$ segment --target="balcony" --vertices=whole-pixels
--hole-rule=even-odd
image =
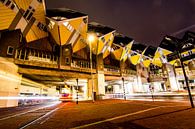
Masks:
[[[137,75],[137,72],[134,70],[129,69],[125,69],[123,74],[126,75]]]
[[[120,76],[120,68],[113,66],[105,65],[104,68],[104,74],[107,75],[116,75]]]
[[[27,48],[23,49],[16,49],[15,58],[15,63],[18,64],[25,65],[36,66],[52,68],[56,68],[58,67],[57,63],[58,61],[58,57],[53,54],[51,53],[53,52],[39,50],[30,48]]]
[[[71,69],[74,70],[82,72],[91,72],[90,63],[89,61],[74,59],[73,59],[71,63]],[[92,63],[92,73],[96,73],[96,64],[94,63]]]
[[[26,48],[24,49],[17,49],[15,54],[15,58],[14,62],[17,64],[23,65],[34,66],[42,67],[46,68],[50,68],[59,69],[59,65],[58,63],[59,57],[55,55],[50,52],[39,50],[31,48]],[[89,61],[79,60],[72,60],[71,65],[60,65],[60,69],[67,70],[82,72],[90,73],[91,72],[90,63]],[[96,66],[94,62],[92,65],[93,66],[92,73],[96,73]]]
[[[166,75],[162,73],[156,74],[150,73],[149,77],[150,81],[151,82],[164,81],[167,79],[167,75]]]
[[[25,48],[23,49],[17,49],[15,53],[15,58],[14,62],[19,65],[33,66],[38,67],[50,68],[55,69],[60,69],[72,71],[85,73],[89,73],[91,72],[90,63],[88,60],[76,59],[72,59],[70,65],[60,65],[60,68],[58,62],[59,61],[59,57],[53,54],[52,52],[46,51],[30,48]],[[104,74],[106,75],[117,76],[121,76],[121,72],[119,67],[107,65],[105,65],[104,68]],[[128,69],[126,69],[123,71],[123,75],[127,76],[130,75],[136,75],[136,71]],[[93,62],[92,65],[92,73],[96,73],[96,63]]]

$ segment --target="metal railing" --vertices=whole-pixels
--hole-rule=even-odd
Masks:
[[[27,61],[36,62],[40,62],[50,64],[57,64],[58,60],[58,57],[53,54],[50,52],[39,50],[31,48],[26,48],[24,49],[16,49],[15,58],[15,60]]]
[[[104,65],[104,71],[111,72],[115,72],[120,73],[120,68],[114,66]]]
[[[73,59],[71,63],[71,67],[78,68],[90,68],[90,62],[88,61],[81,60],[77,60]],[[92,63],[92,68],[95,69],[96,68],[96,64],[94,63]]]
[[[124,70],[124,74],[135,75],[138,73],[134,70],[126,69]]]
[[[59,57],[55,55],[51,52],[49,51],[45,51],[32,48],[25,48],[21,49],[16,49],[15,56],[15,62],[21,64],[21,63],[23,64],[37,66],[37,65],[39,66],[43,65],[45,67],[50,67],[54,68],[55,67],[57,68]],[[70,66],[71,69],[74,70],[84,71],[89,72],[90,70],[90,61],[85,60],[73,59],[72,60]],[[104,72],[107,74],[116,75],[120,75],[121,71],[119,67],[112,66],[106,65],[104,67]],[[126,69],[124,70],[124,74],[128,74],[135,75],[136,73],[137,72],[132,70]],[[92,65],[93,70],[95,73],[96,67],[96,63],[93,62]]]
[[[164,73],[154,74],[150,73],[149,75],[150,81],[161,81],[165,78],[167,78],[167,75],[163,74]]]

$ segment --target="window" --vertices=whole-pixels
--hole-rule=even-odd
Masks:
[[[11,6],[12,11],[15,7],[15,5],[13,3]]]
[[[10,46],[8,46],[7,53],[7,55],[13,55],[14,51],[14,47]]]
[[[6,2],[4,1],[6,0],[1,0],[2,3]]]
[[[27,20],[29,21],[31,18],[33,14],[32,12],[28,15]]]
[[[23,16],[24,16],[24,19],[25,17],[28,21],[32,18],[34,11],[35,13],[35,9],[33,9],[30,5],[28,9]]]
[[[83,22],[86,24],[88,20],[86,19],[88,18],[83,18]]]
[[[69,58],[67,56],[65,59],[66,64],[69,64]]]
[[[6,4],[4,5],[8,6],[12,3],[10,2],[12,1],[8,0]]]
[[[41,3],[42,3],[42,0],[36,0]]]
[[[105,42],[105,38],[103,36],[101,39],[104,44]]]

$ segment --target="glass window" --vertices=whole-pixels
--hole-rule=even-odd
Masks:
[[[7,53],[7,55],[13,55],[14,51],[14,47],[10,46],[8,46]]]

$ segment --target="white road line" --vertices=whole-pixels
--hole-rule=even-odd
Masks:
[[[127,114],[115,117],[107,119],[100,121],[99,121],[92,123],[79,126],[72,128],[70,129],[78,129],[83,128],[94,125],[106,122],[111,121],[118,119],[119,119],[130,116],[138,114],[152,110],[162,107],[160,106],[158,107],[156,107],[143,110],[132,113]]]
[[[56,105],[60,103],[55,103],[53,104],[42,107],[32,110],[25,112],[13,115],[5,117],[0,119],[0,121],[12,118],[18,116],[19,116],[32,112],[42,109],[49,107],[55,106]]]
[[[44,118],[48,116],[59,109],[65,105],[64,103],[63,105],[62,105],[59,107],[54,109],[42,116],[37,119],[36,119],[33,121],[29,123],[24,126],[19,128],[19,129],[23,129],[31,125]],[[48,120],[48,119],[47,118],[47,120]],[[45,122],[45,121],[44,120],[44,122]]]
[[[23,129],[32,124],[35,123],[45,117],[49,115],[59,109],[60,108],[54,108],[56,109],[52,110],[44,115],[33,121],[18,129]]]

